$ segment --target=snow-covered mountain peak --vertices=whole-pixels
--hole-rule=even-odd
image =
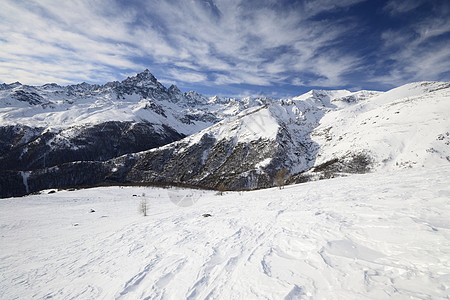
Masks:
[[[186,141],[188,141],[189,145],[194,145],[205,136],[213,138],[217,141],[232,140],[234,144],[241,143],[246,143],[263,139],[275,139],[279,125],[277,121],[271,113],[267,106],[260,107],[255,107],[247,109],[235,116],[224,120],[191,136],[186,138]]]
[[[336,170],[348,163],[347,159],[353,155],[353,160],[371,164],[371,170],[392,169],[419,166],[437,166],[450,161],[448,144],[450,145],[448,116],[450,112],[450,83],[442,82],[417,82],[404,85],[386,92],[376,93],[361,93],[370,97],[355,105],[336,111],[329,112],[322,118],[321,123],[312,134],[316,143],[321,145],[315,165],[320,166],[338,158],[342,160]]]
[[[332,99],[331,102],[334,105],[340,107],[344,106],[345,108],[345,104],[351,104],[360,102],[379,95],[383,92],[375,91],[362,90],[360,91],[354,92],[350,94],[345,96]]]
[[[178,102],[183,99],[183,94],[178,88],[176,85],[172,84],[169,88],[168,90],[169,98],[170,101],[175,103]]]
[[[155,83],[159,82],[158,81],[154,75],[147,69],[142,72],[137,74],[137,75],[130,77],[129,77],[123,81],[122,82],[132,81],[138,84],[144,84],[150,82]]]
[[[168,91],[172,94],[179,94],[181,95],[182,93],[176,85],[172,84],[169,88]]]
[[[215,95],[217,96],[210,97],[209,99],[209,103],[218,104],[226,104],[230,102],[232,100],[229,98],[222,97]]]
[[[330,103],[335,99],[343,97],[348,96],[352,93],[351,92],[347,90],[312,90],[308,92],[299,96],[293,98],[293,100],[296,100],[305,101],[318,104],[327,107],[333,107],[335,106]]]
[[[65,88],[55,83],[47,83],[49,84],[44,84],[42,87],[43,90],[50,91],[63,91],[64,89]]]
[[[12,89],[23,85],[20,82],[16,81],[16,82],[9,84],[4,83],[0,85],[0,90],[3,90]]]
[[[165,89],[165,87],[152,75],[148,69],[147,69],[142,72],[137,74],[136,76],[132,76],[127,78],[121,82],[121,85],[125,87],[136,87],[140,88],[161,89]]]
[[[66,91],[69,96],[81,97],[85,97],[93,91],[99,89],[100,85],[92,85],[85,82],[82,83],[73,85],[70,85],[66,87]],[[107,84],[104,86],[106,87],[109,85]]]
[[[423,93],[432,92],[450,87],[450,83],[449,82],[431,81],[422,81],[420,82],[416,82],[408,84],[406,84],[398,88],[407,88],[411,90],[413,90],[422,91]]]
[[[209,101],[209,99],[202,95],[194,91],[190,91],[184,94],[185,99],[186,97],[187,103],[185,103],[191,106],[194,105],[194,106],[199,105],[206,105]]]

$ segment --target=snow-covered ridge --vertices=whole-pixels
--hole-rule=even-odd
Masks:
[[[58,186],[112,182],[176,182],[215,188],[222,182],[230,189],[249,189],[273,186],[275,173],[282,168],[287,168],[290,182],[300,182],[349,174],[409,167],[436,166],[450,162],[449,82],[421,82],[408,84],[386,92],[334,90],[314,90],[291,99],[249,98],[240,99],[215,97],[207,98],[195,92],[182,93],[176,86],[165,87],[147,70],[120,82],[111,82],[104,85],[90,85],[85,83],[64,87],[52,84],[36,87],[24,86],[19,83],[3,84],[0,89],[0,132],[3,136],[0,145],[0,161],[6,173],[0,173],[6,184],[24,191],[22,174],[27,174],[28,190],[43,188],[43,182],[53,186]],[[90,176],[71,176],[91,168],[93,163],[99,172]],[[64,163],[64,167],[53,169]]]
[[[73,126],[88,124],[97,124],[109,121],[119,121],[148,122],[154,124],[168,126],[185,135],[189,135],[206,128],[228,117],[234,116],[246,109],[273,101],[273,99],[255,98],[249,97],[242,99],[214,97],[208,98],[193,91],[184,94],[175,86],[165,87],[146,69],[145,71],[120,82],[116,81],[107,83],[103,85],[94,85],[83,83],[75,85],[61,86],[54,84],[46,84],[42,86],[29,86],[16,83],[0,85],[0,122],[3,126],[21,124],[33,127],[49,128],[51,130],[58,130]],[[314,105],[331,106],[338,102],[354,102],[364,98],[360,96],[363,92],[313,90],[303,95],[293,98],[293,100],[309,101]],[[377,92],[365,92],[365,97],[375,95]]]
[[[67,86],[61,86],[54,84],[46,84],[42,86],[29,86],[18,83],[0,85],[0,122],[3,126],[21,124],[33,127],[43,127],[58,130],[73,126],[79,126],[87,124],[97,124],[110,121],[121,121],[144,122],[168,126],[185,135],[191,134],[209,126],[232,114],[235,114],[246,108],[237,99],[224,99],[216,97],[209,99],[195,92],[182,93],[174,84],[168,88],[164,87],[149,71],[145,71],[120,82],[110,82],[103,85],[92,85],[85,83]],[[247,103],[247,107],[254,104]]]
[[[364,101],[340,110],[332,111],[324,116],[320,125],[312,133],[316,142],[321,146],[317,157],[316,166],[333,159],[346,157],[354,149],[370,157],[373,169],[377,170],[409,167],[436,166],[450,163],[450,119],[450,83],[438,82],[419,82],[405,85],[374,96]]]

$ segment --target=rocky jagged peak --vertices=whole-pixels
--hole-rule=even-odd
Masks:
[[[122,84],[127,86],[148,87],[156,88],[157,87],[162,86],[154,76],[150,73],[151,72],[147,69],[140,73],[139,73],[135,76],[129,77],[126,79],[122,81]]]
[[[176,85],[173,84],[169,87],[168,92],[170,100],[170,101],[174,102],[178,102],[183,98],[183,94],[178,88]]]
[[[102,87],[105,88],[115,88],[119,86],[120,84],[120,82],[118,81],[113,81],[109,82],[103,85]]]
[[[198,105],[207,104],[209,100],[204,96],[194,91],[190,91],[184,94],[184,95],[190,105]]]
[[[90,89],[92,87],[89,83],[83,82],[77,86],[81,87],[80,88],[86,89]]]
[[[142,72],[137,74],[136,77],[141,80],[144,81],[158,82],[157,81],[157,79],[152,75],[148,69],[146,69]]]
[[[16,82],[9,84],[4,83],[0,85],[0,90],[3,90],[12,89],[23,85],[20,82],[16,81]]]
[[[148,69],[134,76],[129,77],[124,80],[118,85],[112,88],[117,94],[120,99],[123,95],[127,95],[138,94],[143,98],[151,98],[160,99],[167,98],[167,89],[152,75]]]
[[[72,85],[67,86],[67,94],[71,96],[75,96],[77,95],[79,96],[88,94],[99,87],[98,85],[92,85],[88,83],[84,82],[83,83]]]
[[[176,85],[172,84],[169,88],[168,90],[170,94],[175,95],[182,95],[182,93],[178,88]]]
[[[46,83],[48,84],[44,84],[42,87],[45,89],[60,88],[62,87],[55,83]]]
[[[228,98],[221,97],[216,95],[216,96],[211,97],[209,101],[210,103],[221,104],[225,104],[230,102],[230,99]]]
[[[68,88],[78,89],[87,90],[91,88],[91,85],[85,82],[81,82],[83,83],[68,86]]]

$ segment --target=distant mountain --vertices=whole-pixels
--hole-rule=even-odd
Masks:
[[[85,83],[63,87],[53,84],[36,87],[16,83],[0,85],[0,197],[21,195],[42,189],[108,183],[179,183],[216,188],[223,183],[227,189],[250,189],[273,186],[275,173],[284,167],[289,173],[288,182],[298,182],[347,174],[397,168],[450,163],[449,136],[450,84],[441,82],[422,82],[409,84],[387,92],[361,91],[357,92],[314,90],[292,99],[250,98],[239,99],[214,97],[208,98],[195,92],[183,93],[175,86],[165,87],[146,69],[141,73],[120,82],[111,82],[104,85],[92,85]]]
[[[18,83],[8,85],[2,84],[0,91],[0,164],[3,170],[30,170],[48,167],[71,161],[104,161],[121,155],[150,149],[170,143],[214,124],[226,117],[244,109],[237,100],[209,104],[208,99],[194,92],[182,94],[176,86],[166,88],[147,70],[134,77],[128,78],[121,82],[111,82],[101,86],[84,83],[65,87],[50,83],[40,87],[25,86]]]

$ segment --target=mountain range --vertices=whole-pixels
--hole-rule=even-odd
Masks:
[[[65,86],[54,84],[31,86],[16,83],[0,85],[0,197],[20,196],[44,189],[75,187],[103,184],[180,184],[217,189],[241,190],[271,187],[278,172],[286,169],[285,183],[295,183],[352,174],[424,166],[431,167],[450,163],[450,82],[419,82],[407,84],[385,92],[372,91],[316,90],[288,99],[274,99],[266,97],[250,97],[242,99],[204,96],[195,92],[182,93],[174,84],[167,89],[149,71],[145,71],[120,82],[110,82],[103,85],[80,84]]]

